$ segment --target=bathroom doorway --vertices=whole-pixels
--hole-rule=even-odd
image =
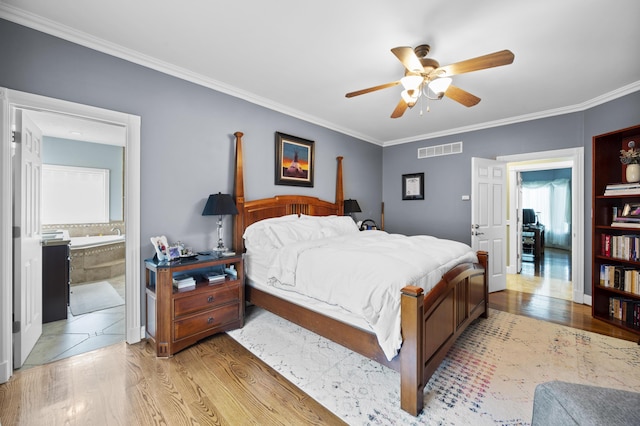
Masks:
[[[139,342],[143,334],[140,317],[141,306],[140,247],[139,235],[140,215],[140,118],[136,116],[17,91],[0,88],[1,156],[3,172],[0,182],[3,188],[2,197],[1,222],[5,225],[12,222],[11,195],[11,181],[10,176],[12,151],[14,147],[12,140],[16,129],[11,121],[18,109],[33,112],[45,112],[67,117],[81,118],[90,123],[99,123],[124,128],[126,134],[123,191],[124,214],[123,221],[127,226],[126,239],[125,269],[122,279],[124,290],[124,338],[129,343]],[[11,252],[12,240],[11,233],[0,234],[0,256],[3,266],[3,282],[0,292],[2,296],[2,306],[0,318],[0,353],[0,383],[7,381],[12,374],[14,366],[11,341],[15,339],[12,303],[16,295],[14,291],[11,278],[13,265]],[[19,327],[17,334],[23,332]]]
[[[126,222],[124,216],[125,159],[126,129],[121,126],[50,112],[24,110],[22,115],[27,115],[42,133],[42,193],[41,212],[42,234],[50,244],[55,238],[69,241],[69,260],[60,265],[61,270],[68,266],[69,283],[65,316],[60,306],[58,316],[46,315],[54,302],[60,304],[64,299],[43,300],[43,322],[42,333],[20,369],[25,369],[114,344],[125,340],[125,252]],[[50,294],[51,274],[44,273],[42,278],[43,294]],[[44,252],[52,249],[46,245]],[[49,266],[55,272],[56,265]]]

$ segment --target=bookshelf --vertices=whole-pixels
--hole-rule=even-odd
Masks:
[[[628,143],[635,140],[635,149],[640,149],[640,125],[593,137],[592,192],[592,313],[593,317],[640,335],[640,225],[631,218],[621,217],[626,205],[640,204],[640,186],[631,185],[626,180],[626,166],[620,162],[620,149],[629,150]]]

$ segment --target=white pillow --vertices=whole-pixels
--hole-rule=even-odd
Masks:
[[[338,216],[334,215],[328,216],[309,216],[303,215],[301,219],[314,222],[322,229],[326,236],[330,236],[345,235],[359,232],[358,226],[350,216]]]
[[[299,220],[299,218],[297,214],[288,215],[279,217],[263,219],[248,226],[245,230],[243,236],[245,243],[245,247],[248,249],[256,249],[256,250],[273,248],[278,246],[278,242],[274,241],[273,232],[268,229],[270,224],[288,222],[293,222]]]
[[[324,237],[321,229],[315,222],[303,220],[281,223],[272,223],[268,225],[268,228],[271,232],[272,241],[278,248],[301,241],[313,240]]]

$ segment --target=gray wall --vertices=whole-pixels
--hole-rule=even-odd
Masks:
[[[390,147],[382,148],[247,102],[0,19],[0,53],[4,61],[0,69],[0,86],[141,116],[141,224],[142,258],[154,254],[148,237],[164,234],[171,240],[180,240],[199,250],[214,245],[215,219],[200,215],[208,194],[219,191],[231,193],[233,186],[233,132],[244,131],[245,152],[246,194],[248,199],[298,192],[330,200],[334,198],[335,156],[345,156],[345,197],[357,199],[363,211],[357,218],[371,217],[378,222],[381,201],[385,201],[385,226],[390,231],[410,234],[425,233],[470,243],[470,202],[461,200],[461,195],[471,194],[470,157],[496,158],[495,156],[585,146],[585,246],[590,248],[591,136],[638,124],[640,120],[640,96],[638,92],[586,111]],[[274,135],[278,131],[316,141],[315,187],[306,189],[274,185]],[[425,201],[401,201],[401,174],[425,172]],[[458,141],[464,141],[464,154],[417,160],[417,148]],[[585,255],[586,281],[590,282],[590,256],[588,248]]]
[[[385,204],[386,229],[391,232],[410,234],[425,233],[470,243],[471,201],[461,201],[461,195],[471,194],[471,157],[478,157],[494,159],[498,156],[579,147],[584,147],[585,157],[585,191],[583,195],[585,202],[584,225],[585,241],[585,292],[591,295],[591,221],[592,137],[601,134],[640,124],[640,91],[589,109],[585,111],[433,139],[385,148],[383,158],[383,200]],[[401,174],[425,172],[425,201],[401,201]],[[444,144],[463,140],[463,154],[417,160],[417,149],[421,147]]]
[[[329,200],[335,198],[336,156],[344,156],[345,197],[359,200],[362,210],[378,220],[381,200],[380,186],[382,181],[382,148],[371,144],[144,67],[0,19],[0,85],[8,88],[141,116],[141,258],[152,257],[154,252],[149,237],[165,234],[170,241],[179,240],[199,251],[215,246],[216,218],[200,215],[208,195],[215,192],[233,193],[234,131],[244,132],[245,197],[254,199],[281,194],[300,193]],[[307,188],[274,185],[275,131],[315,141],[315,187]],[[231,220],[225,218],[226,244],[231,242]]]
[[[123,213],[123,148],[119,146],[86,142],[53,137],[43,136],[42,157],[45,164],[69,166],[107,169],[110,171],[109,175],[110,221],[116,221],[124,220]]]

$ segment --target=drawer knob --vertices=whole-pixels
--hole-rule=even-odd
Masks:
[[[212,303],[214,301],[214,297],[215,296],[212,295],[208,296],[207,301],[208,303]]]
[[[208,324],[212,324],[214,322],[214,318],[213,317],[209,317],[207,321]]]

